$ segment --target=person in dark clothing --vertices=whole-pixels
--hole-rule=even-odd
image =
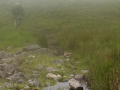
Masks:
[[[12,11],[11,9],[13,17],[16,29],[21,25],[21,22],[24,16],[24,9],[22,3],[17,1],[18,2],[14,2],[16,3],[12,6]]]

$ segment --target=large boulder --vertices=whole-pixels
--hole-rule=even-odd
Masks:
[[[21,50],[24,52],[34,51],[39,49],[42,48],[38,45],[30,45],[25,47]]]

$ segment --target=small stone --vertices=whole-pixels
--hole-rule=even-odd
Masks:
[[[81,69],[82,73],[88,73],[90,71],[88,70],[82,70]]]
[[[55,68],[51,67],[47,67],[46,70],[49,72],[56,72],[57,70]]]
[[[30,88],[27,84],[23,89],[24,90],[30,90]]]

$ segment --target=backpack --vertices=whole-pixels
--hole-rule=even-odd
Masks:
[[[23,8],[22,4],[15,4],[13,7],[13,15],[18,15],[23,13]]]

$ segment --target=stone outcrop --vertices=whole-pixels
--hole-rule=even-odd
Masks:
[[[30,45],[25,47],[21,50],[24,52],[34,51],[39,49],[42,48],[38,45]]]

